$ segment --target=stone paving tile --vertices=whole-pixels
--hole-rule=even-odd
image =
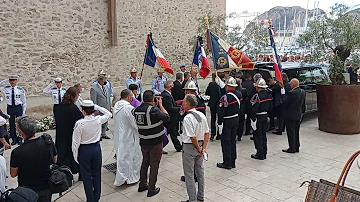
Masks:
[[[244,136],[241,142],[237,142],[237,160],[235,169],[225,170],[217,168],[215,163],[222,162],[220,141],[211,142],[208,147],[209,161],[204,163],[205,171],[205,202],[227,202],[260,201],[303,202],[307,191],[307,185],[299,188],[300,184],[305,181],[324,179],[336,182],[347,159],[357,150],[360,139],[360,135],[344,136],[324,133],[317,129],[317,119],[306,119],[302,124],[300,133],[301,143],[300,153],[294,154],[287,154],[280,151],[287,148],[286,132],[281,136],[268,133],[268,151],[267,160],[259,161],[249,158],[255,151],[253,143],[248,136]],[[160,166],[157,185],[162,189],[159,195],[150,198],[146,197],[146,192],[137,193],[138,184],[117,186],[113,186],[115,175],[104,169],[102,169],[102,194],[101,201],[108,202],[116,201],[125,202],[179,202],[187,199],[185,183],[180,181],[180,177],[183,173],[182,167],[181,152],[175,152],[171,141],[165,149],[169,154],[163,156]],[[61,202],[76,202],[85,201],[85,195],[82,182],[76,182],[69,192],[57,200]],[[105,140],[100,143],[103,151],[103,164],[108,164],[115,161],[113,157],[115,153],[113,146],[113,140]],[[346,182],[347,186],[357,189],[360,185],[360,170],[356,164],[350,171]],[[6,184],[10,187],[17,187],[16,179],[9,178]],[[9,160],[10,152],[6,151],[4,157]],[[114,127],[111,119],[109,127]],[[49,131],[53,136],[55,131]],[[111,131],[107,134],[112,137]],[[77,180],[77,174],[73,177]],[[55,194],[53,198],[59,197]]]

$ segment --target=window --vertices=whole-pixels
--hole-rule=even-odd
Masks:
[[[316,83],[321,83],[327,80],[327,78],[325,72],[320,68],[314,68],[313,70],[312,68],[313,82]]]
[[[307,84],[312,83],[312,75],[310,69],[297,69],[294,73],[293,78],[297,78],[298,79],[300,84]]]

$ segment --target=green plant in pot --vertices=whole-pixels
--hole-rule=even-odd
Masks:
[[[308,28],[298,41],[302,47],[311,48],[311,56],[310,60],[314,61],[318,61],[325,57],[327,58],[330,65],[328,70],[331,85],[318,84],[316,87],[319,129],[326,132],[338,134],[360,134],[360,120],[357,115],[360,114],[360,85],[346,85],[344,76],[345,70],[345,64],[349,61],[353,64],[353,68],[358,62],[358,57],[360,46],[360,9],[353,9],[343,4],[336,4],[331,8],[331,12],[323,16],[317,16],[315,20],[311,20]]]
[[[360,9],[351,10],[351,8],[343,4],[336,4],[331,7],[331,12],[323,16],[318,16],[314,19],[310,21],[309,26],[303,35],[300,37],[298,41],[301,47],[310,47],[312,52],[311,57],[311,61],[318,61],[325,56],[329,59],[330,66],[329,69],[329,77],[333,85],[340,85],[345,84],[345,79],[343,75],[344,72],[345,62],[351,54],[356,57],[355,51],[360,50]]]

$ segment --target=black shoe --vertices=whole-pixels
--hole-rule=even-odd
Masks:
[[[298,153],[299,153],[299,149],[296,149],[295,152]]]
[[[100,138],[104,139],[111,139],[109,136],[105,135]]]
[[[107,127],[106,131],[109,131],[109,128]]]
[[[158,187],[153,190],[148,190],[147,197],[151,197],[158,194],[160,192],[160,188]]]
[[[221,138],[220,134],[219,136],[218,134],[216,137],[216,140],[220,140]]]
[[[276,127],[271,127],[266,131],[268,132],[276,129],[274,128]]]
[[[265,158],[260,156],[256,154],[252,154],[251,157],[251,158],[259,160],[264,160]]]
[[[290,149],[283,149],[282,151],[286,153],[295,153],[297,152]]]
[[[272,132],[273,134],[278,135],[282,135],[282,132],[280,131],[275,131],[277,132]]]
[[[254,138],[252,137],[250,137],[250,140],[254,140]]]
[[[163,154],[167,154],[169,153],[163,150],[162,153]]]
[[[245,133],[244,136],[248,136],[253,134],[252,133]]]
[[[228,166],[223,163],[217,163],[217,167],[225,169],[230,169],[233,167],[229,166]]]
[[[214,141],[214,137],[212,135],[210,138],[210,141]]]
[[[232,165],[232,168],[236,168],[236,165]]]
[[[148,190],[148,185],[141,187],[139,185],[138,192],[142,192]]]
[[[238,141],[241,141],[241,138],[237,138]]]
[[[177,147],[176,152],[181,152],[182,151],[182,147],[178,148]]]

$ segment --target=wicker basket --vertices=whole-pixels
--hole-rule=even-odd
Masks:
[[[345,181],[352,164],[360,153],[360,149],[350,157],[342,171],[342,172],[336,184],[322,179],[318,182],[313,180],[310,183],[306,197],[305,202],[360,202],[360,192],[346,187],[344,187]]]

